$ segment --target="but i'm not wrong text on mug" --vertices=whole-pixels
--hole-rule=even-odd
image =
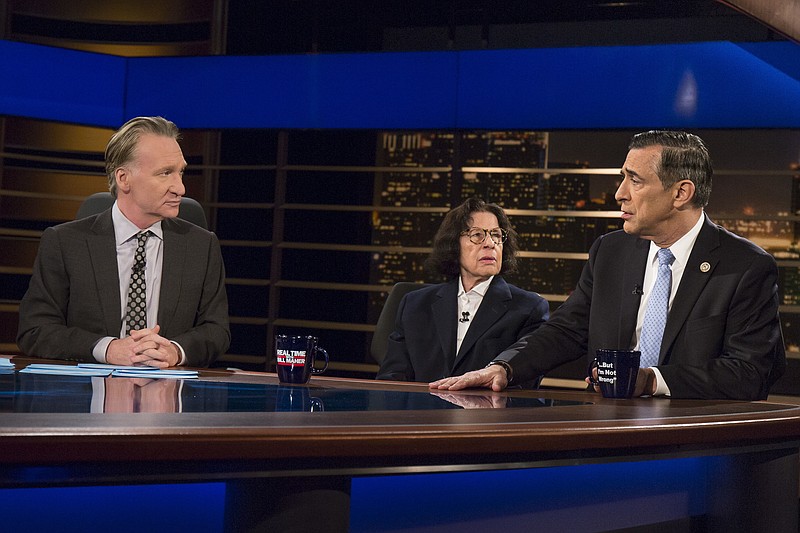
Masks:
[[[640,351],[626,350],[598,349],[591,366],[591,372],[593,384],[599,387],[600,391],[605,398],[631,398],[635,390],[637,376],[639,368],[641,355]]]

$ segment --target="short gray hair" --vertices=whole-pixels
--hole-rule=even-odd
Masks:
[[[172,122],[159,116],[156,117],[137,117],[128,121],[113,134],[107,145],[105,152],[105,168],[107,175],[109,189],[113,197],[117,198],[117,188],[115,174],[117,169],[132,161],[135,156],[135,149],[142,134],[153,134],[172,138],[177,141],[181,139],[178,127]]]

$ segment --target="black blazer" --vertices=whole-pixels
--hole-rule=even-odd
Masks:
[[[547,301],[537,294],[525,291],[506,283],[501,276],[495,275],[472,322],[458,354],[456,354],[458,278],[446,283],[415,290],[403,297],[399,307],[394,331],[389,337],[387,352],[376,379],[427,382],[481,368],[520,337],[535,330],[548,318],[549,308]]]
[[[754,244],[714,224],[706,217],[690,256],[668,317],[663,339],[658,367],[674,398],[725,398],[751,400],[765,398],[771,386],[785,371],[786,361],[778,313],[777,266],[773,257]],[[525,337],[498,357],[512,365],[515,379],[542,374],[565,362],[585,357],[589,360],[598,348],[631,348],[641,296],[636,288],[642,286],[650,241],[635,237],[620,230],[603,236],[595,241],[575,291],[542,328]]]
[[[94,362],[91,349],[103,336],[119,337],[122,319],[115,238],[110,209],[96,215],[47,228],[42,236],[29,287],[21,302],[17,344],[26,355]],[[178,343],[185,349],[187,366],[207,366],[228,349],[230,337],[224,267],[219,242],[214,234],[181,219],[175,218],[162,220],[164,240],[162,275],[158,320],[161,336]]]

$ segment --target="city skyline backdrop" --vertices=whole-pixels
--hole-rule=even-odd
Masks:
[[[494,167],[544,169],[610,168],[615,174],[531,173],[429,172],[377,172],[375,179],[375,203],[380,206],[409,207],[408,211],[376,212],[373,216],[373,245],[429,248],[444,214],[414,210],[425,207],[451,207],[471,196],[478,196],[507,210],[552,210],[553,216],[508,216],[520,237],[520,251],[537,252],[537,257],[520,257],[518,273],[506,277],[521,287],[547,296],[553,309],[574,289],[585,261],[568,255],[587,252],[592,242],[603,233],[621,228],[621,220],[615,216],[589,217],[564,216],[557,211],[618,211],[614,195],[619,182],[617,171],[624,160],[626,140],[619,161],[613,166],[607,156],[598,164],[588,159],[559,161],[552,155],[560,153],[550,145],[554,137],[544,132],[518,132],[470,132],[457,139],[453,133],[429,132],[381,133],[378,137],[377,167],[449,167],[455,159],[462,167]],[[715,222],[759,245],[780,260],[798,259],[796,224],[793,220],[771,220],[761,218],[798,214],[800,178],[788,174],[765,177],[761,173],[729,172],[730,167],[716,170],[712,198],[706,210]],[[438,282],[423,271],[427,251],[373,253],[371,268],[371,283],[390,284],[399,281]],[[800,277],[797,266],[780,266],[779,290],[782,306],[800,305]],[[787,349],[800,350],[800,334],[792,311],[781,311]],[[386,294],[376,294],[370,301],[370,317],[376,319]]]

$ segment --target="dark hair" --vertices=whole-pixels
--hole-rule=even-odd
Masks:
[[[499,227],[507,231],[508,235],[506,240],[502,247],[502,260],[501,273],[514,273],[517,267],[518,235],[511,226],[509,219],[501,207],[493,203],[487,203],[478,198],[471,198],[447,213],[434,238],[433,245],[433,250],[425,262],[426,269],[433,275],[441,275],[449,279],[457,278],[460,274],[461,233],[470,228],[473,214],[479,212],[487,212],[493,214],[497,218]]]
[[[628,146],[629,150],[655,146],[663,146],[659,167],[655,169],[665,190],[680,180],[691,180],[695,186],[695,194],[693,200],[693,205],[699,208],[705,207],[708,203],[711,193],[713,169],[709,153],[702,139],[695,135],[677,131],[660,131],[652,130],[635,135]]]

